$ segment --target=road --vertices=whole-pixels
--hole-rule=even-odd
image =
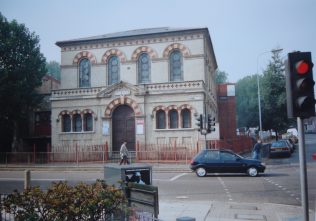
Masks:
[[[280,167],[272,166],[267,169],[266,173],[258,177],[249,177],[243,174],[239,175],[230,174],[222,175],[216,174],[205,177],[199,178],[193,173],[171,174],[155,174],[154,185],[159,186],[159,194],[160,200],[173,200],[202,201],[211,201],[209,200],[219,201],[242,202],[249,203],[253,202],[258,203],[274,203],[292,205],[300,205],[300,194],[299,171],[299,167],[297,166]],[[313,164],[308,170],[309,194],[309,199],[311,208],[314,208],[314,204],[316,193],[316,164]]]
[[[250,203],[254,202],[259,203],[272,203],[292,205],[301,205],[300,191],[300,180],[298,156],[298,150],[289,158],[276,158],[267,160],[268,165],[265,173],[258,177],[249,177],[243,174],[211,174],[205,177],[198,178],[193,172],[153,172],[153,185],[158,186],[159,190],[159,201],[170,201],[174,200],[181,201],[203,201],[207,202],[211,201],[238,202]],[[31,185],[38,185],[45,189],[49,186],[52,181],[66,180],[71,184],[82,182],[92,183],[97,179],[103,179],[103,171],[31,171],[32,181]],[[306,138],[308,187],[309,203],[311,209],[315,208],[316,190],[316,161],[311,159],[311,154],[316,152],[316,135],[307,135]],[[0,171],[0,193],[9,193],[14,189],[23,190],[24,171]]]

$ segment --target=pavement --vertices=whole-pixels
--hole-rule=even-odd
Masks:
[[[302,207],[298,206],[286,205],[267,203],[251,203],[222,201],[191,201],[190,199],[182,198],[175,200],[169,200],[159,201],[159,220],[162,221],[238,221],[306,221],[304,218],[304,211]],[[88,171],[103,171],[103,164],[82,164],[76,165],[62,164],[50,165],[48,165],[0,165],[0,170],[23,170],[28,169],[32,170],[77,171],[81,170]],[[151,164],[153,172],[190,172],[189,168],[187,164]],[[315,208],[310,208],[309,221],[316,221],[315,214]],[[273,167],[277,165],[269,165]],[[278,165],[281,167],[285,165]]]
[[[250,203],[234,202],[204,201],[194,201],[194,202],[182,200],[183,201],[169,201],[159,202],[159,219],[165,221],[203,221],[305,221],[304,216],[303,207],[268,203],[258,204]],[[315,220],[315,215],[314,211],[310,210],[309,219],[311,221]]]

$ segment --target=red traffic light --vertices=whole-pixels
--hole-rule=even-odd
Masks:
[[[286,78],[287,102],[288,118],[299,117],[303,119],[308,118],[315,115],[315,101],[314,88],[315,82],[313,79],[313,65],[311,56],[311,52],[293,52],[288,54],[288,57],[286,73]]]
[[[310,68],[311,64],[309,62],[302,60],[300,61],[299,61],[295,64],[295,68],[297,73],[302,75],[308,73],[311,67]]]

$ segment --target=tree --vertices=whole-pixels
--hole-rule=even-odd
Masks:
[[[257,75],[253,75],[251,76],[247,76],[240,80],[236,83],[236,87],[237,119],[237,123],[238,127],[259,127],[259,123],[258,102],[257,79]]]
[[[216,84],[226,83],[227,82],[228,74],[224,71],[217,70],[216,72],[216,76],[215,80]]]
[[[39,102],[41,98],[34,89],[41,85],[41,80],[46,72],[44,56],[40,53],[39,38],[27,29],[24,24],[18,24],[17,21],[8,22],[6,18],[0,13],[0,107],[1,105],[0,114],[0,145],[1,151],[7,151],[12,148],[9,146],[10,142],[14,150],[17,146],[18,140],[27,130],[26,122],[28,112]]]
[[[51,62],[46,63],[47,73],[55,78],[55,79],[60,80],[61,71],[60,68],[60,64],[58,62],[54,61],[49,61]]]
[[[282,131],[286,129],[289,123],[287,118],[286,101],[285,75],[284,70],[284,63],[280,57],[280,51],[274,50],[272,58],[263,74],[262,80],[260,80],[262,111],[262,119],[263,129],[273,129],[277,131]]]
[[[274,129],[276,132],[285,130],[289,124],[289,120],[287,119],[286,102],[285,76],[284,73],[284,64],[280,56],[280,51],[273,50],[272,60],[269,63],[262,76],[258,76],[260,84],[260,96],[262,119],[263,130],[267,130]],[[258,95],[257,80],[257,75],[252,75],[239,80],[236,85],[237,109],[237,113],[238,127],[259,127]]]

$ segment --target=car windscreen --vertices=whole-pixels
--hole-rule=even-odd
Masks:
[[[282,147],[287,146],[285,142],[283,141],[279,141],[277,142],[273,142],[271,146],[272,147]]]

